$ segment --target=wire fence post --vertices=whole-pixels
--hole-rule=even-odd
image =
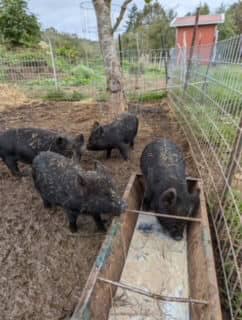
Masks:
[[[165,41],[165,37],[163,35],[161,38],[162,47],[163,47],[161,51],[162,53],[162,57],[164,61],[165,75],[165,87],[167,91],[168,77],[168,66],[167,64],[168,56],[167,41]]]
[[[188,85],[192,64],[193,53],[195,44],[196,36],[197,32],[198,24],[199,17],[200,7],[198,7],[196,12],[195,23],[193,31],[193,34],[191,46],[189,52],[189,57],[187,67],[186,75],[185,77],[184,90],[186,90]]]
[[[182,62],[177,64],[180,52],[178,47],[168,66],[169,76],[169,96],[172,106],[175,110],[183,132],[187,140],[199,174],[203,180],[205,192],[210,209],[210,215],[217,246],[217,268],[220,275],[219,279],[224,280],[220,287],[222,295],[226,302],[226,307],[229,311],[231,320],[241,319],[242,313],[242,287],[241,268],[242,260],[241,251],[242,235],[241,222],[242,188],[242,119],[241,114],[242,92],[242,86],[240,69],[242,65],[241,54],[241,35],[226,40],[215,42],[211,45],[201,45],[195,44],[193,53],[192,68],[188,70],[188,80],[189,90],[184,88],[184,82],[180,75],[181,70],[191,60],[191,54],[186,56]]]
[[[48,39],[50,51],[51,59],[52,66],[53,72],[54,82],[55,84],[55,88],[58,89],[58,83],[56,69],[55,60],[53,50],[52,44],[50,40],[51,39]]]
[[[206,72],[205,73],[204,82],[202,87],[202,91],[205,91],[207,88],[208,82],[207,84],[209,70],[211,66],[214,54],[216,44],[215,43],[215,39],[214,37],[214,41],[211,47],[211,50],[209,56],[209,60],[207,66]],[[204,103],[204,94],[202,97],[202,103]]]
[[[168,53],[166,49],[164,52],[164,59],[165,75],[165,87],[167,91],[168,79]]]

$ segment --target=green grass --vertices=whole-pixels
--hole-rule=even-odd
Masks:
[[[236,214],[235,203],[237,205],[239,212],[242,212],[242,192],[239,190],[233,187],[232,191],[235,201],[232,199],[232,195],[228,194],[227,202],[228,204],[226,209],[225,210],[225,214],[228,224],[229,224],[232,235],[233,235],[237,234],[238,240],[237,239],[238,245],[242,242],[242,230],[241,217],[240,217]]]
[[[227,84],[232,86],[230,87],[234,87],[240,91],[242,90],[242,78],[241,65],[229,65],[221,66],[222,65],[218,66],[212,67],[209,74],[216,79],[225,83],[229,83]]]
[[[123,65],[122,69],[124,73],[136,75],[140,75],[153,76],[164,76],[165,72],[163,67],[161,68],[157,65],[152,65],[151,63],[147,65],[143,62],[135,62],[123,61]]]
[[[241,218],[237,213],[236,215],[235,204],[236,202],[239,212],[242,212],[242,193],[239,189],[233,188],[232,191],[235,201],[232,198],[232,194],[230,193],[228,194],[226,202],[225,215],[230,231],[231,236],[236,247],[234,248],[237,252],[238,247],[241,245],[242,241],[242,229]],[[241,307],[242,299],[242,294],[238,287],[235,292],[236,292],[232,301],[232,304],[235,311]],[[232,257],[227,263],[226,262],[225,268],[227,275],[229,275],[234,266],[233,259]],[[242,308],[240,312],[240,318],[242,315]],[[240,265],[239,259],[240,259],[238,256],[238,262]]]
[[[52,89],[47,92],[45,96],[43,96],[43,100],[52,101],[78,101],[82,100],[86,98],[86,96],[81,93],[76,91],[70,93],[59,89],[58,90],[54,89]]]
[[[198,88],[197,93],[195,88],[194,93],[195,97],[200,96],[206,96],[209,103],[213,101],[217,104],[222,106],[226,106],[226,111],[230,113],[234,111],[232,107],[236,105],[238,109],[242,110],[242,65],[217,65],[210,67],[207,77],[207,86],[199,85],[194,85]],[[195,82],[204,81],[206,76],[207,66],[201,65],[195,67],[192,73],[191,82]]]
[[[134,102],[153,102],[160,101],[167,96],[167,92],[165,91],[152,91],[154,92],[150,92],[139,94],[131,94],[128,96],[129,100],[129,101]]]
[[[183,87],[174,89],[172,91],[172,97],[177,100],[177,105],[183,105],[179,108],[183,108],[187,118],[196,136],[205,142],[211,144],[215,148],[219,148],[222,144],[226,149],[226,145],[231,146],[235,138],[239,122],[239,116],[237,111],[237,115],[234,114],[233,108],[235,105],[238,110],[239,108],[239,104],[231,101],[230,103],[228,97],[225,104],[221,105],[219,101],[211,100],[212,95],[215,92],[210,92],[215,88],[211,87],[207,93],[209,96],[204,95],[205,90],[203,89],[202,85],[193,85],[188,87],[184,94]],[[215,89],[222,91],[221,87]]]
[[[98,102],[107,102],[109,98],[109,94],[108,93],[103,91],[104,92],[101,92],[97,95],[96,100]]]

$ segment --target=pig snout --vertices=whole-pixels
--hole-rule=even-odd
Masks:
[[[172,238],[173,239],[177,241],[181,241],[183,239],[183,235],[184,227],[180,227],[182,228],[175,228],[171,230],[170,229],[170,233],[169,231],[170,235]]]
[[[173,239],[177,241],[181,241],[183,239],[183,235],[181,234],[177,234],[171,237],[173,238]]]
[[[124,199],[121,204],[121,213],[125,212],[128,208],[128,205],[126,201],[125,203]]]
[[[121,200],[116,203],[113,203],[114,211],[114,215],[117,216],[125,212],[128,207],[127,203],[125,202],[127,201]]]
[[[89,143],[88,142],[86,146],[87,150],[91,150],[91,144]]]

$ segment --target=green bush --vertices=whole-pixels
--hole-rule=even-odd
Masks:
[[[85,97],[86,96],[81,93],[76,91],[69,93],[63,91],[59,89],[52,89],[54,90],[49,90],[47,93],[43,98],[44,100],[53,101],[79,101],[85,98]]]
[[[97,82],[102,81],[102,79],[103,77],[92,69],[86,66],[82,65],[78,65],[78,66],[73,67],[70,71],[68,76],[63,81],[65,85],[73,86],[86,85],[91,84],[95,81]]]
[[[78,101],[82,100],[86,98],[86,96],[80,92],[76,91],[72,92],[69,96],[68,94],[68,101]]]
[[[73,63],[77,61],[79,57],[79,51],[74,47],[72,47],[64,46],[56,49],[56,54],[61,57],[69,59],[70,62]]]
[[[153,74],[164,74],[165,71],[164,68],[161,69],[157,67],[156,68],[154,67],[147,67],[145,71],[150,73]]]
[[[100,93],[99,93],[96,99],[97,102],[104,102],[108,101],[109,97],[109,94],[106,92],[102,92]]]
[[[70,74],[77,77],[80,76],[84,79],[90,79],[95,77],[95,73],[94,70],[86,66],[81,64],[81,65],[76,66],[70,70]]]

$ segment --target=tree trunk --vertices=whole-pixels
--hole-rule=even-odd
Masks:
[[[120,113],[127,110],[127,104],[124,93],[124,86],[120,63],[113,36],[111,18],[111,0],[93,0],[94,7],[96,13],[99,39],[101,50],[104,60],[104,64],[106,73],[107,81],[107,90],[111,96],[111,103],[112,113]]]

